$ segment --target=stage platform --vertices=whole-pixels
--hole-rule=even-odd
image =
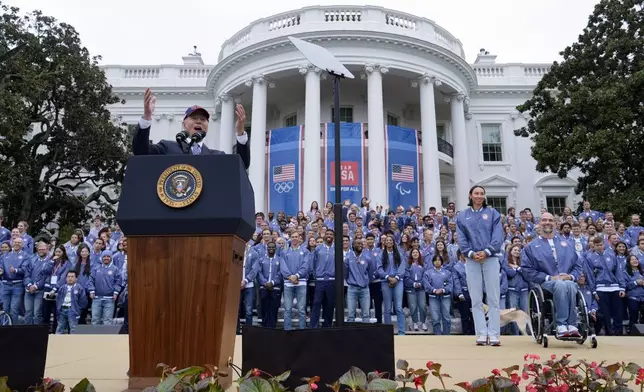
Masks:
[[[522,364],[524,354],[531,353],[539,354],[544,360],[552,353],[559,355],[569,353],[573,355],[573,359],[586,359],[590,361],[628,362],[632,361],[644,366],[644,340],[640,337],[599,337],[599,347],[592,350],[588,344],[580,346],[575,343],[565,343],[552,340],[547,350],[536,344],[531,338],[518,336],[502,337],[503,347],[474,347],[474,338],[469,336],[395,336],[396,359],[407,359],[413,367],[423,367],[428,360],[443,363],[443,371],[450,374],[455,382],[470,381],[478,377],[488,375],[492,369],[506,367],[516,364]],[[61,380],[64,384],[71,387],[85,376],[94,384],[98,392],[114,392],[127,391],[128,381],[126,374],[128,367],[128,335],[51,335],[49,342],[46,371],[47,377]],[[237,336],[234,362],[241,366],[241,351],[242,337]]]

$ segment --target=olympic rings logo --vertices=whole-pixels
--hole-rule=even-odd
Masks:
[[[283,182],[281,183],[276,183],[274,186],[275,191],[281,194],[290,192],[294,187],[294,186],[293,182]]]

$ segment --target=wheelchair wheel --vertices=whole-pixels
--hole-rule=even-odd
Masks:
[[[591,327],[586,304],[585,299],[581,292],[577,292],[577,310],[578,317],[580,324],[580,332],[582,337],[578,341],[577,339],[577,343],[581,345],[585,342],[590,334]]]
[[[535,291],[531,290],[529,293],[529,314],[531,325],[531,333],[533,338],[538,344],[542,344],[543,332],[542,328],[543,324],[540,301]]]
[[[12,321],[11,316],[7,313],[3,311],[0,311],[0,326],[12,326]]]

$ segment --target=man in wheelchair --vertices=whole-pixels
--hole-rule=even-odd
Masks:
[[[541,216],[540,223],[542,235],[528,245],[522,253],[521,267],[524,277],[531,283],[538,285],[544,290],[552,294],[554,301],[556,332],[558,338],[574,338],[581,337],[578,327],[578,319],[576,306],[577,300],[578,285],[575,283],[583,272],[582,265],[574,248],[568,241],[555,235],[555,223],[553,215],[545,213]]]

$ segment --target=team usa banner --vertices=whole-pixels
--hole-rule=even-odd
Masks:
[[[349,199],[353,203],[360,205],[360,201],[363,196],[365,187],[364,165],[365,145],[365,139],[362,123],[341,123],[340,129],[341,135],[341,201]],[[325,187],[326,201],[334,202],[336,189],[335,178],[335,152],[334,123],[326,123],[324,131],[324,139],[326,143],[324,151],[325,173]]]
[[[387,171],[388,197],[391,208],[401,205],[406,209],[410,206],[415,206],[420,205],[419,160],[420,162],[417,130],[393,126],[387,126],[385,144]]]
[[[299,126],[288,127],[270,130],[269,135],[267,161],[268,211],[283,211],[288,215],[296,215],[301,208],[302,198],[302,177],[303,127]]]

